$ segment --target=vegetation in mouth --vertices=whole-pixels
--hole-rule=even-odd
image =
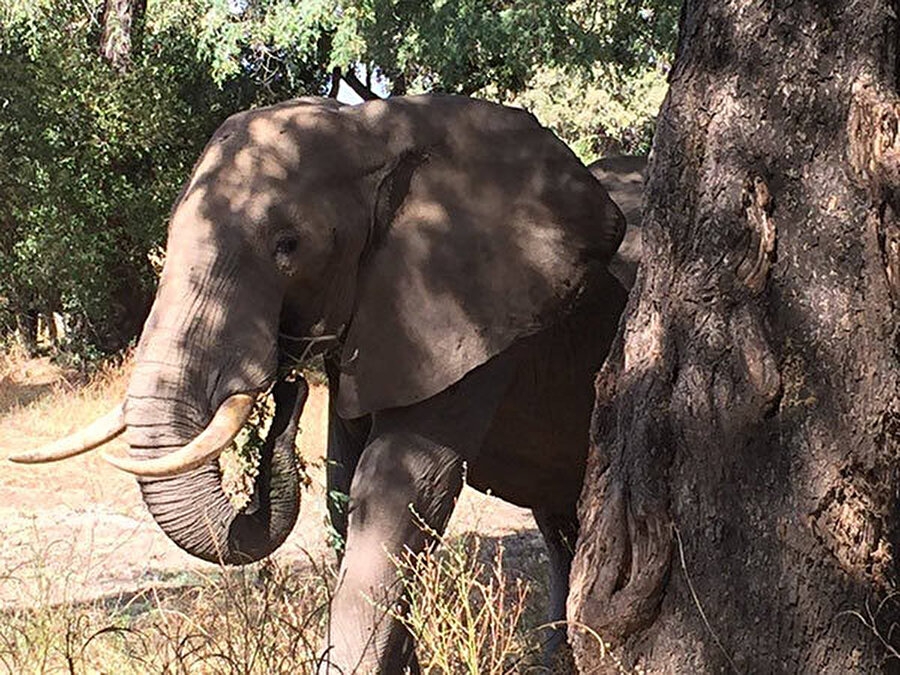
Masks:
[[[245,508],[251,501],[256,480],[259,474],[259,466],[263,448],[270,429],[275,412],[274,400],[271,390],[257,397],[250,416],[238,435],[230,445],[218,458],[219,465],[222,476],[222,487],[235,509],[240,510]],[[308,488],[312,483],[306,461],[300,453],[295,451],[297,469],[300,477],[301,486]],[[299,376],[298,371],[292,370],[293,377]],[[302,433],[302,429],[298,429],[298,437]]]

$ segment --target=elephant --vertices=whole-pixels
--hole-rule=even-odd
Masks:
[[[124,402],[97,422],[65,439],[12,459],[22,462],[53,461],[91,450],[124,432],[129,456],[105,456],[113,465],[136,475],[146,507],[164,532],[183,550],[208,561],[237,565],[261,559],[283,543],[298,516],[299,489],[293,449],[307,384],[284,374],[286,364],[315,353],[324,356],[330,392],[328,488],[349,494],[347,510],[333,507],[333,519],[346,538],[323,649],[331,672],[417,672],[412,640],[402,623],[382,609],[404,605],[390,554],[423,550],[434,533],[442,533],[464,482],[532,510],[551,554],[551,620],[563,619],[577,522],[576,509],[586,462],[594,376],[611,344],[628,292],[607,269],[625,234],[625,218],[608,193],[565,144],[525,111],[460,96],[420,95],[341,106],[331,99],[309,97],[239,113],[227,119],[210,139],[171,211],[163,272],[135,352],[135,364]],[[276,414],[264,447],[251,503],[235,511],[223,492],[217,457],[243,426],[257,397],[272,389]]]
[[[630,290],[634,283],[641,257],[642,245],[641,224],[643,190],[648,160],[646,156],[632,155],[602,158],[589,164],[588,168],[597,180],[602,184],[624,215],[626,222],[626,230],[623,240],[609,265],[610,271],[626,289]]]

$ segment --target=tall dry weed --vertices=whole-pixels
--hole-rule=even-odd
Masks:
[[[421,553],[407,552],[394,559],[409,601],[408,612],[392,612],[408,629],[416,641],[419,664],[423,673],[457,673],[469,675],[500,675],[523,672],[540,651],[536,634],[525,626],[524,619],[531,589],[530,582],[514,574],[504,562],[504,548],[501,542],[497,544],[492,556],[486,561],[482,547],[483,540],[476,535],[468,534],[450,540],[434,537],[439,546],[431,546]]]
[[[181,586],[149,588],[140,592],[85,602],[59,601],[59,589],[50,587],[59,580],[48,579],[47,586],[35,585],[32,578],[27,585],[32,591],[28,604],[0,609],[0,667],[9,673],[218,673],[231,675],[315,673],[317,665],[317,653],[326,615],[332,571],[325,565],[283,566],[271,559],[246,568],[224,569],[211,575],[188,575]],[[11,570],[0,578],[1,583],[14,583],[20,570]],[[34,588],[45,588],[43,597],[34,597]]]

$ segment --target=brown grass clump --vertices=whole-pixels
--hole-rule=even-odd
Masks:
[[[498,542],[492,555],[485,556],[481,538],[471,533],[450,540],[434,537],[440,547],[432,546],[418,554],[407,552],[394,560],[409,598],[408,613],[394,613],[415,638],[420,667],[423,673],[456,673],[472,675],[502,675],[530,670],[538,658],[540,645],[536,631],[529,629],[525,620],[531,588],[530,582],[514,574],[504,563],[504,546]]]
[[[215,673],[248,675],[255,673],[314,673],[317,666],[316,655],[327,609],[332,570],[324,566],[284,567],[271,559],[257,565],[183,579],[178,587],[150,588],[137,593],[83,603],[50,602],[0,611],[0,664],[9,673],[86,672],[123,673]]]

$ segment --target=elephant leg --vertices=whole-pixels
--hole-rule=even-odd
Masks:
[[[326,496],[330,523],[337,538],[336,546],[338,557],[342,556],[347,536],[347,510],[352,479],[371,429],[371,419],[368,415],[361,418],[348,420],[343,419],[336,413],[336,405],[339,377],[337,366],[329,359],[325,359],[325,367],[329,385],[328,431],[326,462]]]
[[[576,508],[574,504],[571,509],[562,513],[536,508],[531,511],[546,543],[550,565],[549,574],[549,588],[548,621],[552,626],[549,630],[549,636],[544,640],[543,657],[546,666],[557,672],[562,671],[560,660],[566,658],[565,654],[560,653],[560,647],[565,644],[566,627],[563,623],[566,619],[566,604],[569,588],[569,578],[578,530]]]
[[[369,440],[361,456],[351,483],[347,543],[332,602],[328,641],[328,659],[344,673],[401,673],[406,666],[414,673],[418,671],[411,636],[395,615],[406,611],[407,603],[394,559],[405,552],[420,553],[432,539],[432,533],[442,534],[463,484],[464,464],[477,456],[499,403],[510,383],[514,360],[501,356],[480,367],[440,394],[411,406],[380,411],[374,415]]]
[[[443,531],[463,483],[463,460],[455,451],[414,434],[399,432],[380,436],[368,445],[363,453],[352,482],[347,547],[338,575],[338,581],[331,607],[329,662],[336,667],[334,673],[401,673],[406,665],[418,669],[412,658],[412,640],[402,623],[388,613],[405,611],[403,586],[392,556],[399,556],[407,549],[415,553],[422,551],[430,537],[415,520],[413,513],[429,528],[439,533]]]

